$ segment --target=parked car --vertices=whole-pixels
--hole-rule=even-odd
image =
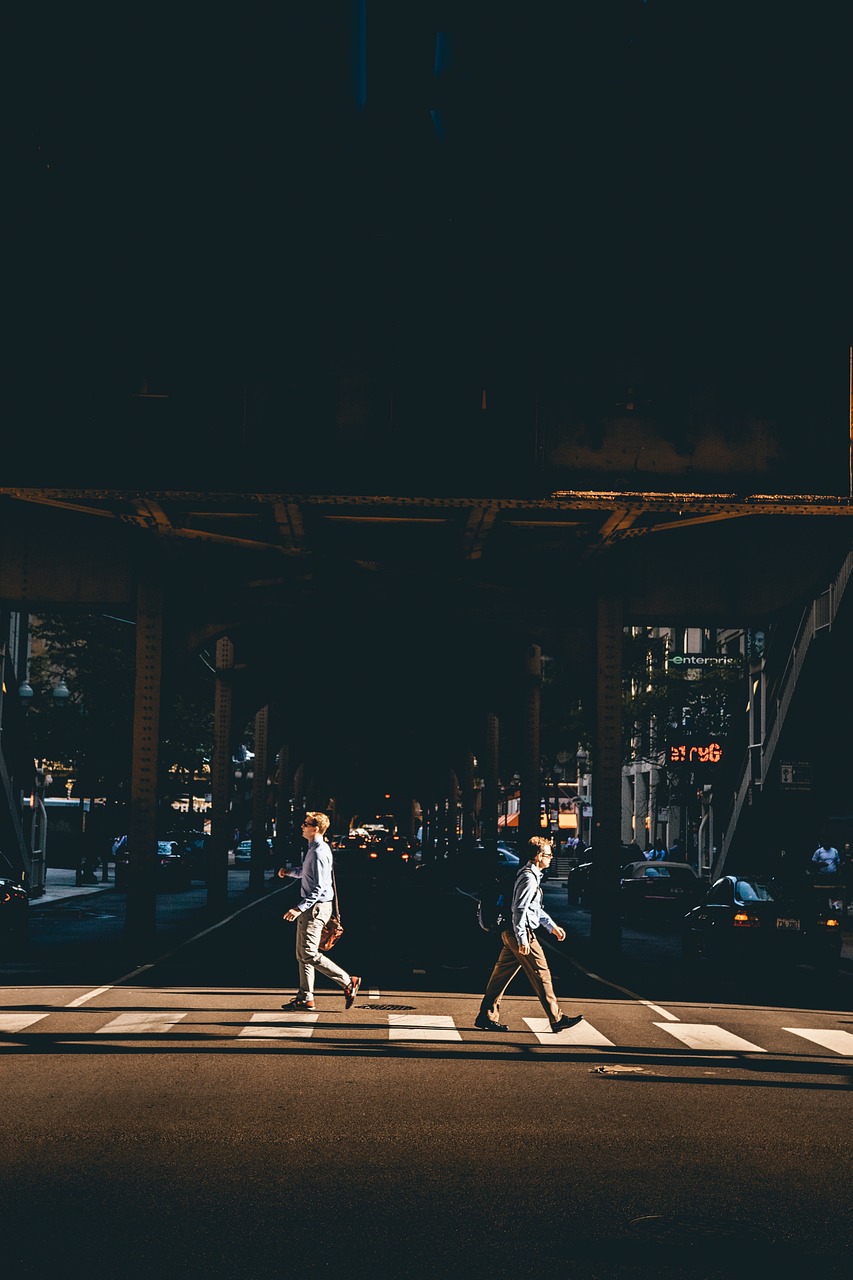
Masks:
[[[503,866],[519,867],[521,860],[517,848],[508,842],[499,840],[497,842],[497,852],[499,864]]]
[[[739,965],[767,963],[808,963],[824,971],[836,970],[842,946],[842,920],[828,899],[808,892],[789,896],[770,878],[732,875],[722,876],[710,887],[702,900],[686,914],[682,929],[682,948],[685,961],[694,963],[705,957]]]
[[[623,865],[620,874],[620,908],[622,916],[629,920],[657,922],[678,920],[701,899],[704,889],[703,883],[696,871],[689,863],[665,860],[644,860]]]
[[[189,857],[181,851],[176,840],[158,840],[155,859],[155,884],[158,889],[188,890],[191,886],[193,876]],[[115,885],[117,889],[126,889],[128,872],[129,851],[126,843],[117,853],[115,861]]]
[[[25,941],[28,930],[29,897],[23,883],[16,875],[10,863],[0,854],[0,941],[7,946],[17,947]]]

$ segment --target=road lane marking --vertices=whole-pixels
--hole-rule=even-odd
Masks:
[[[590,1047],[615,1047],[614,1043],[593,1027],[585,1020],[573,1027],[568,1028],[556,1033],[552,1031],[550,1021],[546,1018],[532,1018],[524,1017],[523,1020],[541,1043],[556,1046],[563,1044]]]
[[[684,1024],[672,1025],[666,1022],[653,1024],[664,1030],[691,1048],[701,1050],[736,1050],[765,1053],[766,1050],[718,1026],[711,1024]]]
[[[20,1032],[47,1016],[45,1013],[35,1014],[0,1013],[0,1033],[13,1034]],[[0,1042],[0,1048],[5,1047]]]
[[[853,1033],[841,1030],[830,1030],[784,1027],[784,1030],[813,1042],[836,1053],[846,1056],[853,1056]]]
[[[310,1038],[320,1014],[301,1011],[292,1011],[274,1012],[259,1012],[252,1014],[250,1023],[240,1031],[238,1037],[266,1039],[281,1038]]]
[[[122,1013],[97,1030],[96,1034],[111,1034],[122,1035],[128,1033],[162,1033],[186,1017],[186,1012],[171,1011],[167,1012],[135,1011]]]
[[[69,1002],[65,1007],[70,1008],[79,1007],[99,995],[108,992],[112,986],[102,986],[92,990],[81,996]]]
[[[455,1027],[453,1018],[449,1015],[407,1014],[398,1014],[390,1013],[389,1018],[389,1040],[461,1041],[462,1037]]]

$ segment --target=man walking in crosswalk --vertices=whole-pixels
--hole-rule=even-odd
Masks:
[[[534,837],[529,841],[530,859],[517,875],[512,898],[511,919],[501,933],[503,945],[488,983],[475,1024],[476,1029],[487,1031],[508,1031],[508,1026],[500,1021],[500,1001],[509,984],[520,969],[524,970],[549,1019],[552,1031],[556,1033],[582,1022],[582,1015],[569,1016],[563,1013],[555,995],[551,974],[544,951],[534,931],[542,925],[559,941],[565,941],[566,933],[544,910],[541,882],[543,870],[550,865],[553,854],[551,843],[543,837]]]

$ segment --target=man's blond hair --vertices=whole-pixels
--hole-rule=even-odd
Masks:
[[[310,811],[306,813],[306,821],[312,823],[317,829],[320,835],[324,835],[330,824],[330,819],[325,813]]]

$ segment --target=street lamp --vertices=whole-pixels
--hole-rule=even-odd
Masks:
[[[52,699],[59,705],[66,704],[71,695],[70,691],[66,683],[63,675],[59,679],[52,692]]]

